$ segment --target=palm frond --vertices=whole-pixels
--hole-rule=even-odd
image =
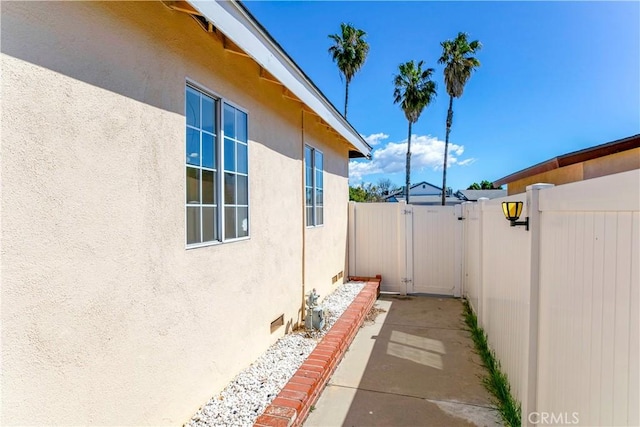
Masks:
[[[350,24],[342,23],[339,34],[332,34],[328,36],[334,43],[328,50],[342,75],[348,83],[356,73],[363,66],[369,51],[369,45],[365,40],[366,32],[362,30],[357,29]]]
[[[424,62],[420,60],[417,64],[412,60],[399,65],[398,73],[394,78],[394,103],[399,103],[408,121],[412,123],[416,123],[424,108],[430,104],[437,94],[436,87],[436,83],[430,79],[435,69],[431,68],[423,69]]]
[[[450,96],[458,98],[462,95],[464,88],[473,71],[481,65],[479,60],[474,55],[482,48],[482,44],[477,40],[469,42],[467,33],[460,32],[455,39],[441,42],[442,54],[438,62],[445,65],[444,72],[445,84],[447,92]]]

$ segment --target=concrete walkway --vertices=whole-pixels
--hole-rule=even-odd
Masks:
[[[362,327],[304,424],[306,427],[321,426],[500,426],[500,416],[492,406],[489,394],[482,384],[481,379],[485,372],[480,359],[474,351],[473,343],[465,327],[462,316],[463,308],[461,301],[455,299],[421,296],[404,297],[383,295],[374,305],[387,311],[377,316],[375,321]]]

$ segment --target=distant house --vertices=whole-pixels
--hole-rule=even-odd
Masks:
[[[410,204],[421,205],[441,205],[441,198],[442,192],[441,188],[424,181],[419,183],[415,184],[410,187]],[[467,201],[476,201],[482,197],[492,199],[506,196],[506,190],[459,190],[454,194],[450,188],[445,200],[445,205],[455,205]],[[385,197],[383,201],[390,202],[396,202],[405,200],[404,193],[404,189],[400,189]]]
[[[2,339],[2,425],[181,425],[214,394],[303,317],[304,295],[314,288],[323,297],[345,279],[349,157],[369,156],[371,148],[239,1],[188,1],[98,2],[3,2],[1,10],[2,128],[1,309]]]
[[[423,205],[436,205],[441,203],[442,188],[438,187],[425,181],[414,184],[410,187],[409,198],[410,204]],[[404,187],[383,198],[385,202],[396,202],[405,200],[404,191]],[[446,204],[455,204],[456,199],[451,196],[451,189],[446,198]]]
[[[640,168],[640,133],[633,136],[562,155],[548,160],[494,181],[494,186],[507,185],[508,195],[521,193],[526,191],[526,186],[537,183],[551,183],[556,185],[585,180],[602,176],[614,174]]]
[[[499,198],[503,197],[507,195],[507,191],[500,189],[494,189],[490,190],[459,190],[453,195],[462,201],[469,201],[474,202],[481,198],[485,198],[490,199]]]

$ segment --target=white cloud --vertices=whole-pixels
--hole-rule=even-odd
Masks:
[[[382,133],[375,133],[377,134],[372,134],[368,136],[366,136],[362,135],[362,136],[367,143],[372,146],[378,145],[380,142],[388,138],[390,136],[389,135]]]
[[[350,180],[354,182],[360,182],[364,176],[375,174],[391,174],[405,171],[407,144],[406,138],[403,142],[390,142],[384,146],[372,151],[372,161],[351,161],[349,165]],[[414,171],[423,169],[442,170],[445,142],[429,135],[412,135],[411,146],[411,167]],[[464,152],[464,146],[455,144],[449,142],[448,166],[457,165],[464,166],[473,163],[475,159],[460,159]],[[370,138],[385,134],[373,134],[368,137]]]

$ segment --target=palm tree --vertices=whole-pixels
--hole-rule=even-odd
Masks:
[[[395,76],[394,81],[395,88],[394,93],[394,103],[399,103],[408,121],[408,140],[406,159],[405,201],[409,204],[410,168],[412,124],[417,122],[424,108],[429,105],[436,95],[436,84],[431,79],[431,75],[435,72],[433,68],[422,69],[423,61],[419,61],[416,65],[413,60],[399,65],[399,74]]]
[[[459,32],[455,39],[441,42],[443,50],[442,55],[438,62],[441,64],[446,64],[444,70],[444,77],[447,92],[450,96],[448,112],[446,122],[446,132],[444,156],[442,194],[442,205],[445,206],[445,196],[448,149],[449,137],[451,129],[453,114],[453,97],[458,98],[462,95],[465,85],[475,68],[480,66],[479,60],[473,56],[482,46],[478,40],[468,42],[466,33]]]
[[[364,39],[366,32],[362,30],[357,29],[350,24],[341,23],[341,34],[333,34],[328,36],[335,43],[327,50],[332,56],[333,61],[337,63],[339,70],[345,79],[345,94],[344,117],[347,118],[347,112],[349,85],[356,72],[361,68],[364,63],[369,50],[369,45]]]

